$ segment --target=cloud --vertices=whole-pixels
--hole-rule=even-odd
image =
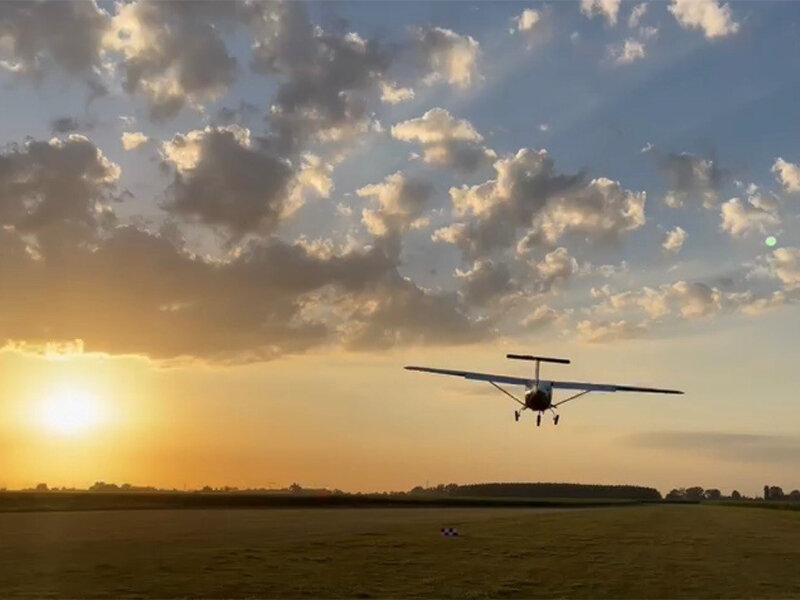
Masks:
[[[675,314],[690,320],[711,317],[725,308],[737,308],[743,299],[737,294],[725,294],[720,290],[700,282],[688,282],[681,280],[670,284],[663,284],[655,288],[646,286],[638,290],[631,290],[614,294],[607,285],[600,288],[592,288],[591,295],[603,301],[593,309],[599,314],[620,314],[635,308],[643,312],[651,319],[660,320]]]
[[[800,166],[786,161],[779,157],[775,161],[772,167],[772,171],[787,192],[794,193],[800,192]]]
[[[569,254],[568,250],[563,247],[559,247],[545,255],[543,259],[539,262],[534,264],[534,270],[539,279],[539,291],[544,292],[549,291],[553,286],[559,282],[563,282],[568,280],[578,273],[579,267],[577,260]]]
[[[456,277],[462,283],[461,292],[467,304],[471,306],[484,306],[491,301],[501,298],[514,288],[509,268],[505,263],[484,259],[475,262],[470,270],[466,271],[456,270]]]
[[[110,24],[110,17],[92,0],[69,0],[57,2],[0,2],[0,39],[6,39],[0,47],[9,51],[4,55],[0,49],[0,66],[20,76],[39,78],[52,70],[60,70],[68,74],[83,77],[99,89],[100,83],[97,75],[102,63],[102,39]]]
[[[147,143],[149,139],[146,135],[141,132],[122,132],[121,141],[124,149],[129,151],[137,149]]]
[[[539,11],[531,9],[525,9],[521,14],[513,18],[512,19],[512,23],[518,32],[523,33],[532,33],[541,19],[541,14]]]
[[[662,247],[668,252],[677,254],[682,248],[688,236],[685,230],[678,226],[666,233],[662,242]]]
[[[66,116],[53,119],[51,122],[51,129],[53,133],[61,133],[59,134],[67,133],[81,129],[81,125],[77,118]]]
[[[368,98],[386,84],[385,74],[394,57],[375,40],[367,40],[355,33],[341,35],[328,32],[310,22],[304,5],[296,2],[255,4],[251,24],[256,30],[252,66],[256,72],[277,77],[280,85],[270,111],[269,120],[282,152],[295,153],[309,140],[345,144],[372,130],[373,120],[367,109]]]
[[[425,79],[429,83],[443,80],[460,88],[468,88],[478,76],[477,69],[477,63],[480,53],[479,43],[470,36],[457,34],[451,30],[439,27],[431,27],[417,30],[418,46],[429,72]]]
[[[482,166],[490,164],[496,157],[493,151],[481,145],[483,138],[467,119],[455,119],[447,110],[440,108],[433,108],[417,118],[398,123],[391,128],[391,136],[402,141],[420,143],[423,148],[423,159],[429,163],[444,165],[468,172],[474,171]]]
[[[724,172],[714,160],[704,158],[687,153],[675,154],[671,153],[657,158],[659,168],[662,174],[666,179],[670,188],[664,200],[667,205],[673,208],[683,207],[690,199],[699,198],[702,202],[703,207],[708,209],[713,207],[718,199],[723,182]]]
[[[693,456],[708,456],[737,463],[741,462],[772,463],[779,462],[796,463],[800,456],[800,439],[792,436],[708,431],[687,432],[689,431],[657,431],[632,434],[627,439],[629,444],[637,448],[648,448],[684,452]]]
[[[610,47],[609,55],[615,64],[620,65],[630,64],[638,60],[645,58],[646,52],[644,44],[634,39],[625,39],[623,44],[616,46]]]
[[[205,257],[187,250],[178,236],[148,231],[132,226],[118,226],[109,203],[121,173],[88,139],[74,135],[65,140],[31,141],[0,153],[0,283],[0,303],[4,308],[0,337],[21,348],[75,341],[87,351],[143,354],[155,359],[198,358],[213,362],[241,362],[270,359],[323,344],[344,344],[354,349],[365,349],[403,343],[466,343],[493,335],[488,322],[470,319],[457,295],[423,290],[397,273],[397,255],[379,244],[339,251],[324,244],[288,243],[268,238],[249,242],[226,257]],[[203,150],[174,158],[181,169],[203,169]]]
[[[616,340],[640,338],[645,336],[648,332],[646,325],[631,323],[623,320],[615,321],[604,321],[594,322],[587,320],[582,320],[577,325],[578,333],[581,339],[588,343],[602,343]]]
[[[547,305],[539,305],[530,314],[523,318],[521,325],[528,330],[536,330],[544,328],[559,319],[562,315],[555,309]]]
[[[49,141],[28,140],[23,146],[12,145],[0,154],[0,226],[8,228],[10,237],[15,233],[34,237],[32,245],[23,245],[30,253],[39,254],[48,249],[53,252],[62,247],[90,242],[95,239],[98,229],[109,226],[114,222],[109,205],[113,200],[113,192],[120,176],[120,168],[112,162],[86,137],[72,133],[65,139],[55,138]]]
[[[520,149],[515,155],[509,155],[495,162],[496,178],[474,186],[452,187],[450,193],[457,222],[434,233],[434,240],[458,245],[466,257],[477,258],[514,246],[521,255],[539,245],[554,245],[566,234],[582,234],[588,241],[617,240],[621,234],[641,227],[645,223],[644,212],[645,194],[623,190],[619,183],[601,177],[587,182],[583,174],[563,175],[556,173],[553,161],[545,150]]]
[[[682,27],[688,29],[702,29],[706,38],[713,39],[734,34],[739,30],[739,24],[733,20],[729,4],[721,4],[716,0],[672,0],[668,9]]]
[[[368,299],[360,303],[358,309],[352,312],[340,330],[340,335],[346,347],[359,350],[374,350],[400,345],[447,345],[472,343],[492,338],[494,334],[490,321],[471,319],[456,293],[438,293],[423,290],[395,273],[384,282],[375,287]]]
[[[415,93],[412,88],[404,87],[402,88],[397,86],[396,82],[381,82],[381,101],[391,104],[395,104],[409,101],[414,99]]]
[[[174,117],[186,105],[198,108],[207,102],[220,98],[234,81],[237,67],[236,59],[229,54],[221,32],[226,22],[234,24],[238,4],[223,2],[147,2],[139,0],[128,4],[118,4],[111,28],[103,38],[103,48],[121,57],[116,66],[123,78],[123,87],[128,93],[141,95],[147,100],[152,120],[162,120]]]
[[[770,276],[779,279],[788,290],[795,290],[800,288],[800,248],[789,247],[785,248],[779,248],[773,251],[771,256],[766,257]]]
[[[778,228],[782,223],[773,205],[764,202],[759,194],[749,196],[747,202],[743,202],[738,198],[732,198],[721,205],[721,229],[734,237],[742,237],[756,233],[765,234]]]
[[[369,232],[379,237],[388,237],[403,233],[411,229],[428,224],[423,218],[424,211],[433,193],[433,187],[427,182],[409,178],[400,171],[385,177],[381,183],[367,185],[355,191],[359,197],[370,198],[378,207],[374,209],[365,209],[362,214],[362,220]]]
[[[605,17],[609,25],[616,25],[620,6],[622,0],[581,0],[581,11],[586,15],[591,18],[600,14]]]
[[[235,238],[256,231],[269,233],[275,230],[286,213],[288,193],[293,170],[284,160],[261,148],[251,140],[249,130],[236,125],[224,127],[209,127],[184,134],[176,134],[171,141],[163,143],[162,150],[165,161],[174,167],[174,179],[168,191],[168,199],[164,207],[171,214],[225,230]]]
[[[631,12],[628,20],[628,24],[629,28],[637,28],[641,20],[644,16],[647,10],[648,6],[646,2],[642,2],[634,7]]]

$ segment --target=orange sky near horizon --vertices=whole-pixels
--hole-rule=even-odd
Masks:
[[[296,482],[304,486],[361,491],[407,490],[416,485],[502,481],[553,481],[650,485],[666,492],[672,487],[698,485],[757,494],[764,482],[782,486],[788,490],[800,486],[786,449],[749,451],[758,440],[733,441],[739,452],[723,437],[719,447],[662,439],[665,433],[694,430],[706,437],[747,429],[789,444],[797,410],[779,390],[789,389],[794,367],[789,356],[762,359],[740,351],[744,338],[756,343],[775,334],[761,321],[759,327],[733,328],[711,337],[691,336],[673,340],[633,341],[603,348],[557,342],[547,348],[547,354],[572,357],[571,366],[545,365],[544,375],[553,378],[680,387],[688,391],[684,397],[594,394],[564,407],[558,428],[546,417],[540,429],[528,415],[515,424],[512,403],[484,384],[407,372],[400,367],[412,363],[514,374],[526,374],[529,365],[504,360],[506,351],[525,350],[519,342],[448,348],[420,348],[376,354],[318,353],[241,366],[211,366],[194,363],[167,367],[143,358],[86,354],[55,358],[5,351],[0,354],[0,451],[4,457],[0,485],[12,489],[36,485],[88,487],[96,480],[192,490],[203,486],[280,487]],[[84,432],[54,432],[42,419],[41,406],[55,385],[89,393],[102,406],[102,420]],[[746,378],[747,372],[766,372],[771,374],[755,385]]]

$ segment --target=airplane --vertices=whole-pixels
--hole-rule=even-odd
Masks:
[[[540,379],[540,363],[544,362],[562,364],[570,364],[570,359],[514,354],[506,354],[507,359],[535,361],[535,373],[533,379],[483,373],[417,366],[405,366],[406,370],[453,376],[459,376],[469,380],[486,381],[523,407],[514,412],[515,421],[519,421],[523,410],[537,411],[537,426],[541,426],[542,414],[548,410],[553,412],[554,425],[558,425],[559,419],[557,407],[592,392],[631,392],[677,394],[684,394],[681,390],[641,387],[624,385],[602,384],[548,380]],[[569,390],[580,390],[576,394],[554,403],[553,398],[553,391],[558,389]],[[517,397],[498,384],[525,386],[525,393],[522,400]]]

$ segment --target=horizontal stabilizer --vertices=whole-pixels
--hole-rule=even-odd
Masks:
[[[510,359],[524,360],[545,362],[563,364],[570,364],[570,359],[556,358],[546,357],[527,355],[511,354],[507,354],[506,357]]]

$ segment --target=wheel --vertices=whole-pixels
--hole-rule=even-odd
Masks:
[[[515,411],[514,415],[515,417],[515,421],[519,421],[520,415],[519,411]]]
[[[537,426],[540,426],[541,422],[541,414],[538,414],[537,417]]]
[[[560,415],[556,415],[554,418],[554,425],[558,425]]]

